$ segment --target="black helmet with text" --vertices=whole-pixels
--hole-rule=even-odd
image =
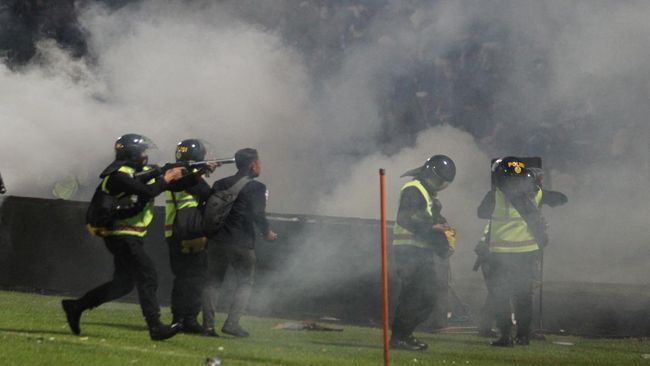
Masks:
[[[495,161],[492,167],[492,172],[494,175],[496,184],[498,188],[504,191],[515,193],[529,191],[536,183],[536,177],[533,171],[527,167],[525,162],[518,158],[514,157],[505,157]]]
[[[126,134],[118,138],[114,145],[115,153],[115,160],[123,161],[137,169],[142,169],[148,162],[147,150],[153,149],[157,148],[151,139],[143,135],[131,133],[130,134]]]
[[[178,143],[176,149],[175,153],[175,157],[177,162],[188,162],[192,161],[195,162],[204,160],[207,152],[207,144],[203,141],[199,139],[187,139]]]

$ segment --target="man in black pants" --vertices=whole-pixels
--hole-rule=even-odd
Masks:
[[[181,323],[183,332],[201,334],[203,329],[196,319],[202,305],[201,300],[202,292],[205,286],[207,272],[207,253],[206,249],[207,239],[200,231],[192,232],[194,228],[190,228],[193,218],[200,217],[198,212],[209,197],[212,190],[202,177],[203,173],[212,171],[218,166],[214,163],[209,165],[204,169],[196,169],[169,185],[169,190],[165,192],[166,201],[165,210],[165,235],[169,250],[171,269],[174,277],[171,300],[171,308],[173,316],[173,323]],[[196,162],[205,160],[206,148],[204,143],[197,139],[189,139],[178,142],[175,153],[177,162]],[[180,231],[175,233],[175,227]]]
[[[266,240],[273,241],[277,239],[277,234],[270,229],[266,216],[267,190],[265,185],[253,179],[261,174],[261,164],[257,151],[250,148],[238,150],[235,155],[236,165],[238,169],[237,174],[217,181],[213,186],[213,191],[222,191],[230,188],[243,179],[248,181],[240,191],[223,226],[218,233],[209,238],[208,251],[208,266],[209,276],[208,285],[204,293],[204,334],[214,333],[214,317],[217,301],[217,292],[223,281],[228,265],[233,267],[237,282],[233,300],[228,313],[228,317],[222,328],[223,333],[239,337],[246,337],[250,334],[242,328],[239,323],[241,317],[244,313],[250,297],[254,280],[256,262],[255,249],[256,238],[255,227],[260,231]]]
[[[486,300],[486,310],[483,330],[496,318],[501,337],[491,345],[500,347],[510,347],[514,344],[527,346],[530,342],[533,305],[533,286],[539,275],[539,258],[541,250],[547,245],[546,222],[540,211],[541,205],[546,204],[552,207],[564,204],[569,200],[563,193],[543,189],[543,170],[535,168],[528,168],[522,160],[512,156],[497,160],[493,165],[492,170],[495,177],[495,187],[486,194],[477,211],[479,217],[491,219],[485,230],[487,253],[482,254],[487,258],[487,264],[489,269],[488,288],[490,296]],[[512,335],[511,302],[514,307],[517,324],[517,332],[513,343]]]
[[[129,217],[116,220],[108,231],[103,233],[106,246],[114,258],[114,272],[112,280],[90,291],[77,300],[63,300],[62,304],[71,330],[75,335],[80,333],[79,323],[83,311],[97,307],[104,303],[123,297],[137,287],[141,308],[149,329],[151,340],[164,340],[175,335],[181,327],[163,325],[160,321],[160,309],[157,299],[157,276],[154,264],[143,248],[143,239],[153,218],[153,198],[165,190],[170,182],[181,177],[182,171],[178,168],[167,171],[161,179],[154,179],[161,174],[154,169],[146,179],[134,175],[145,170],[148,159],[145,151],[154,144],[144,136],[135,134],[128,134],[119,138],[115,144],[116,160],[108,166],[100,176],[103,180],[98,190],[120,198],[120,202],[127,202],[132,204]]]

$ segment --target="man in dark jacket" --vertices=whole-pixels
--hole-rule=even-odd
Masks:
[[[226,218],[223,227],[214,236],[209,237],[208,248],[208,268],[209,276],[208,285],[204,293],[204,334],[209,335],[214,332],[214,314],[216,309],[218,289],[223,282],[228,266],[232,266],[236,277],[236,289],[229,310],[227,319],[222,328],[223,333],[239,337],[245,337],[249,335],[239,324],[240,318],[244,313],[250,297],[254,280],[256,260],[255,252],[256,232],[256,227],[267,241],[273,241],[277,239],[277,234],[270,229],[265,213],[268,194],[265,184],[253,180],[260,175],[262,167],[257,151],[250,148],[238,150],[235,155],[236,165],[239,171],[235,175],[216,181],[213,186],[213,191],[222,191],[230,188],[243,179],[249,180],[240,191],[229,214]]]

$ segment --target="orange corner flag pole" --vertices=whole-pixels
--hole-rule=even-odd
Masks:
[[[380,199],[381,221],[381,262],[383,309],[383,331],[384,353],[384,365],[387,366],[390,364],[389,346],[389,307],[388,284],[388,275],[387,244],[387,231],[386,208],[385,177],[385,169],[379,169],[380,181]]]

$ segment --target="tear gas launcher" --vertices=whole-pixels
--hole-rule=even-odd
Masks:
[[[235,158],[223,158],[221,159],[216,159],[200,161],[196,161],[167,163],[161,167],[157,166],[150,166],[150,169],[135,174],[135,178],[145,181],[164,175],[169,170],[175,168],[184,168],[189,172],[193,174],[208,174],[212,171],[210,166],[213,165],[219,166],[229,164],[235,164]]]

